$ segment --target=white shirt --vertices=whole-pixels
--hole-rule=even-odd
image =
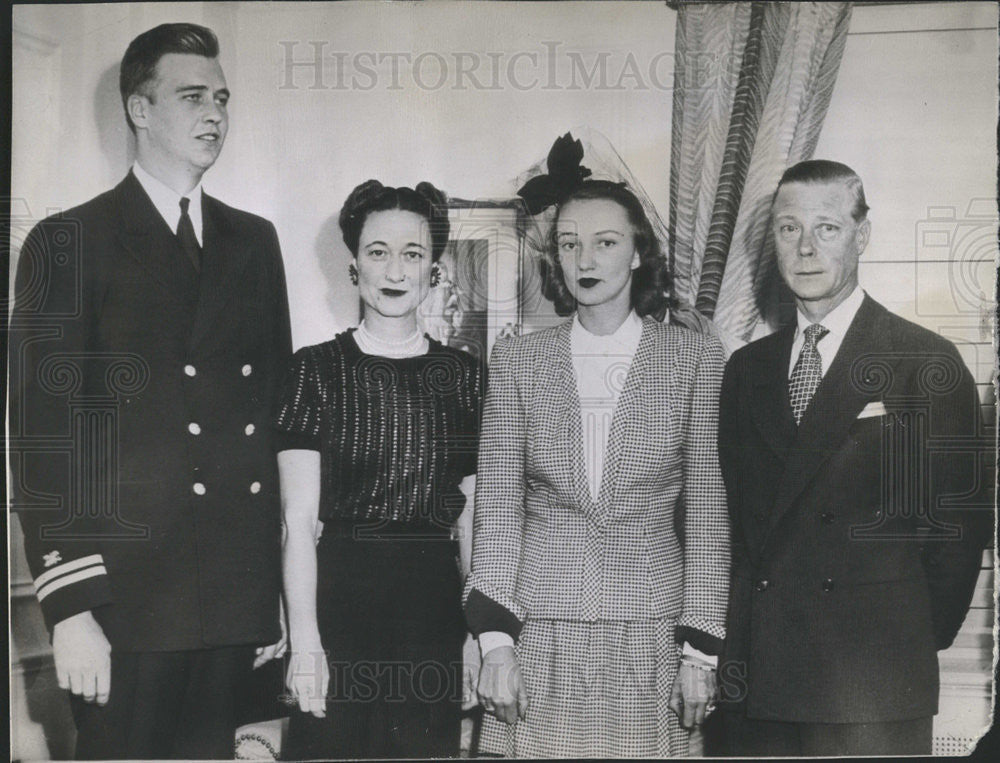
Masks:
[[[633,310],[616,331],[608,335],[595,335],[586,330],[576,315],[571,326],[570,345],[580,404],[585,463],[591,497],[596,501],[599,496],[607,444],[614,412],[642,334],[642,321]],[[509,634],[498,631],[480,633],[479,643],[482,656],[501,646],[513,646],[514,642]],[[714,666],[717,662],[717,656],[704,654],[685,642],[682,654],[701,659]]]
[[[570,335],[570,346],[580,405],[584,457],[591,497],[595,502],[599,496],[608,441],[614,411],[642,335],[642,321],[632,310],[618,329],[608,335],[595,335],[583,327],[578,316],[573,318]]]
[[[132,168],[133,173],[172,232],[176,233],[181,216],[180,203],[182,196],[143,169],[139,163],[135,162]],[[191,200],[188,211],[199,246],[203,246],[202,186],[200,182],[185,196]]]
[[[829,332],[817,342],[817,350],[821,359],[821,378],[825,375],[836,355],[850,326],[862,304],[865,292],[857,285],[850,295],[819,322]],[[804,331],[813,322],[800,311],[797,311],[797,327],[791,350],[788,372],[789,378],[804,344]]]

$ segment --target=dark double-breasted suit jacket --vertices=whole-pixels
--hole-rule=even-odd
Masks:
[[[719,671],[724,705],[758,719],[824,723],[860,723],[926,717],[936,713],[938,693],[937,651],[951,644],[968,610],[986,541],[993,526],[991,510],[971,508],[967,493],[975,487],[979,404],[973,380],[952,343],[894,315],[866,296],[799,426],[795,425],[787,391],[794,325],[738,350],[728,363],[721,394],[720,457],[732,520],[733,562],[724,659]]]
[[[115,650],[136,651],[178,650],[276,641],[280,584],[280,518],[277,477],[269,426],[276,383],[291,352],[284,274],[276,233],[270,222],[203,195],[203,252],[201,272],[196,271],[132,172],[117,187],[78,207],[36,225],[24,243],[19,263],[10,347],[12,462],[14,493],[36,590],[49,626],[77,612],[92,609]]]

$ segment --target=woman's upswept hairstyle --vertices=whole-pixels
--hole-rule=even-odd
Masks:
[[[428,222],[432,245],[432,261],[437,262],[449,241],[450,228],[446,195],[428,182],[421,182],[415,188],[383,186],[379,181],[371,179],[355,187],[346,200],[339,215],[339,223],[345,243],[353,256],[357,258],[360,235],[367,217],[374,212],[393,210],[409,211],[421,216]]]
[[[673,306],[671,298],[672,279],[667,261],[660,247],[658,240],[638,198],[624,184],[601,180],[584,180],[559,203],[553,220],[547,249],[541,261],[542,294],[554,304],[556,313],[561,316],[571,315],[577,308],[576,300],[566,287],[562,268],[558,258],[557,236],[559,219],[567,204],[573,201],[594,200],[609,200],[624,208],[634,232],[634,244],[640,258],[640,266],[633,272],[630,296],[631,306],[639,316],[651,315],[661,321],[667,309]]]

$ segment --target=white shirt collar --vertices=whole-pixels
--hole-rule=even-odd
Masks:
[[[131,170],[172,232],[176,232],[181,214],[179,202],[182,196],[149,173],[136,161]],[[186,196],[191,200],[188,211],[199,245],[203,245],[202,185],[200,181]]]
[[[833,335],[837,335],[842,339],[852,322],[864,299],[864,291],[857,285],[849,296],[822,319],[819,323]],[[813,322],[799,310],[797,310],[797,333],[801,333]]]
[[[580,322],[578,314],[574,316],[571,328],[571,343],[575,353],[583,352],[592,353],[617,349],[630,355],[634,354],[642,334],[643,322],[633,310],[628,315],[621,325],[613,333],[606,335],[595,335],[588,331]]]
[[[854,319],[864,300],[865,292],[857,285],[850,295],[819,322],[829,332],[818,341],[817,348],[822,360],[822,372],[824,376],[832,363]],[[797,310],[797,325],[789,361],[789,375],[798,358],[804,343],[804,330],[813,322],[801,312]]]

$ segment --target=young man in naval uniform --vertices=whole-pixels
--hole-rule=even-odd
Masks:
[[[291,352],[284,274],[276,231],[269,221],[227,206],[202,190],[202,177],[220,155],[227,133],[229,95],[214,33],[194,24],[164,24],[133,39],[121,63],[120,86],[127,122],[136,138],[136,162],[120,184],[88,202],[37,225],[21,248],[11,335],[11,417],[27,442],[47,444],[22,448],[13,464],[15,496],[34,584],[51,635],[58,684],[71,693],[79,758],[232,758],[237,698],[254,665],[279,653],[280,525],[277,477],[268,425],[277,379]]]

